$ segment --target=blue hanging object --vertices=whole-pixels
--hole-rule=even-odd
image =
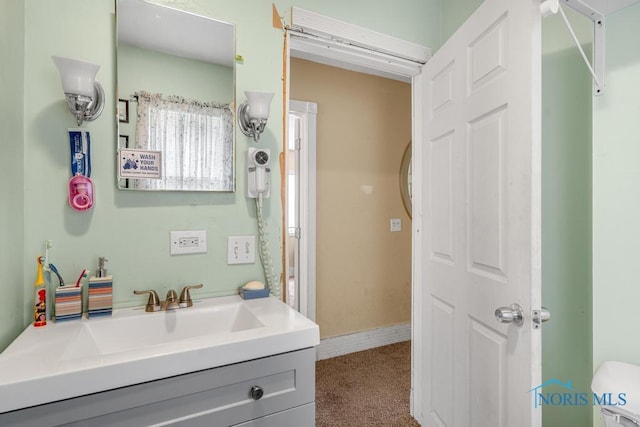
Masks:
[[[90,135],[87,130],[73,128],[68,131],[69,135],[71,162],[71,168],[72,176],[82,176],[91,177],[90,139]]]

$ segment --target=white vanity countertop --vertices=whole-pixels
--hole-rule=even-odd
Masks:
[[[319,345],[319,329],[316,324],[273,297],[243,301],[238,295],[194,301],[194,307],[146,314],[141,307],[115,310],[111,317],[70,321],[58,323],[50,322],[44,327],[36,328],[29,326],[0,356],[0,413],[144,382],[255,359]]]

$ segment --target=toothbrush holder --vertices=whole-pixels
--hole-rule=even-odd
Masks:
[[[66,285],[55,288],[55,322],[61,322],[69,320],[80,319],[82,316],[82,286],[77,287],[74,285]]]

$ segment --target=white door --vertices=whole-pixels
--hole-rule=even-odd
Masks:
[[[415,278],[420,285],[421,311],[417,316],[421,347],[414,367],[419,374],[416,397],[420,399],[415,415],[424,426],[533,427],[541,425],[540,409],[534,409],[532,397],[528,391],[540,383],[540,330],[533,330],[531,311],[540,307],[540,83],[540,17],[537,0],[485,0],[479,8],[430,60],[414,83],[422,92],[424,101],[418,106],[424,125],[417,131],[421,144],[414,144],[414,158],[420,161],[418,192],[414,207],[418,218],[414,228]],[[516,303],[523,308],[523,325],[499,323],[494,315],[495,309]]]

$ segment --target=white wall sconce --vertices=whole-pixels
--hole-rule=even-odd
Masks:
[[[73,115],[76,117],[77,125],[81,126],[84,120],[91,121],[99,117],[103,110],[104,106],[104,91],[100,83],[94,80],[100,66],[86,61],[70,58],[51,56],[60,73],[63,89],[68,106]]]
[[[253,138],[255,142],[259,141],[260,136],[264,131],[269,115],[271,102],[274,95],[274,92],[256,91],[245,91],[247,101],[241,104],[238,109],[238,123],[243,134]]]

